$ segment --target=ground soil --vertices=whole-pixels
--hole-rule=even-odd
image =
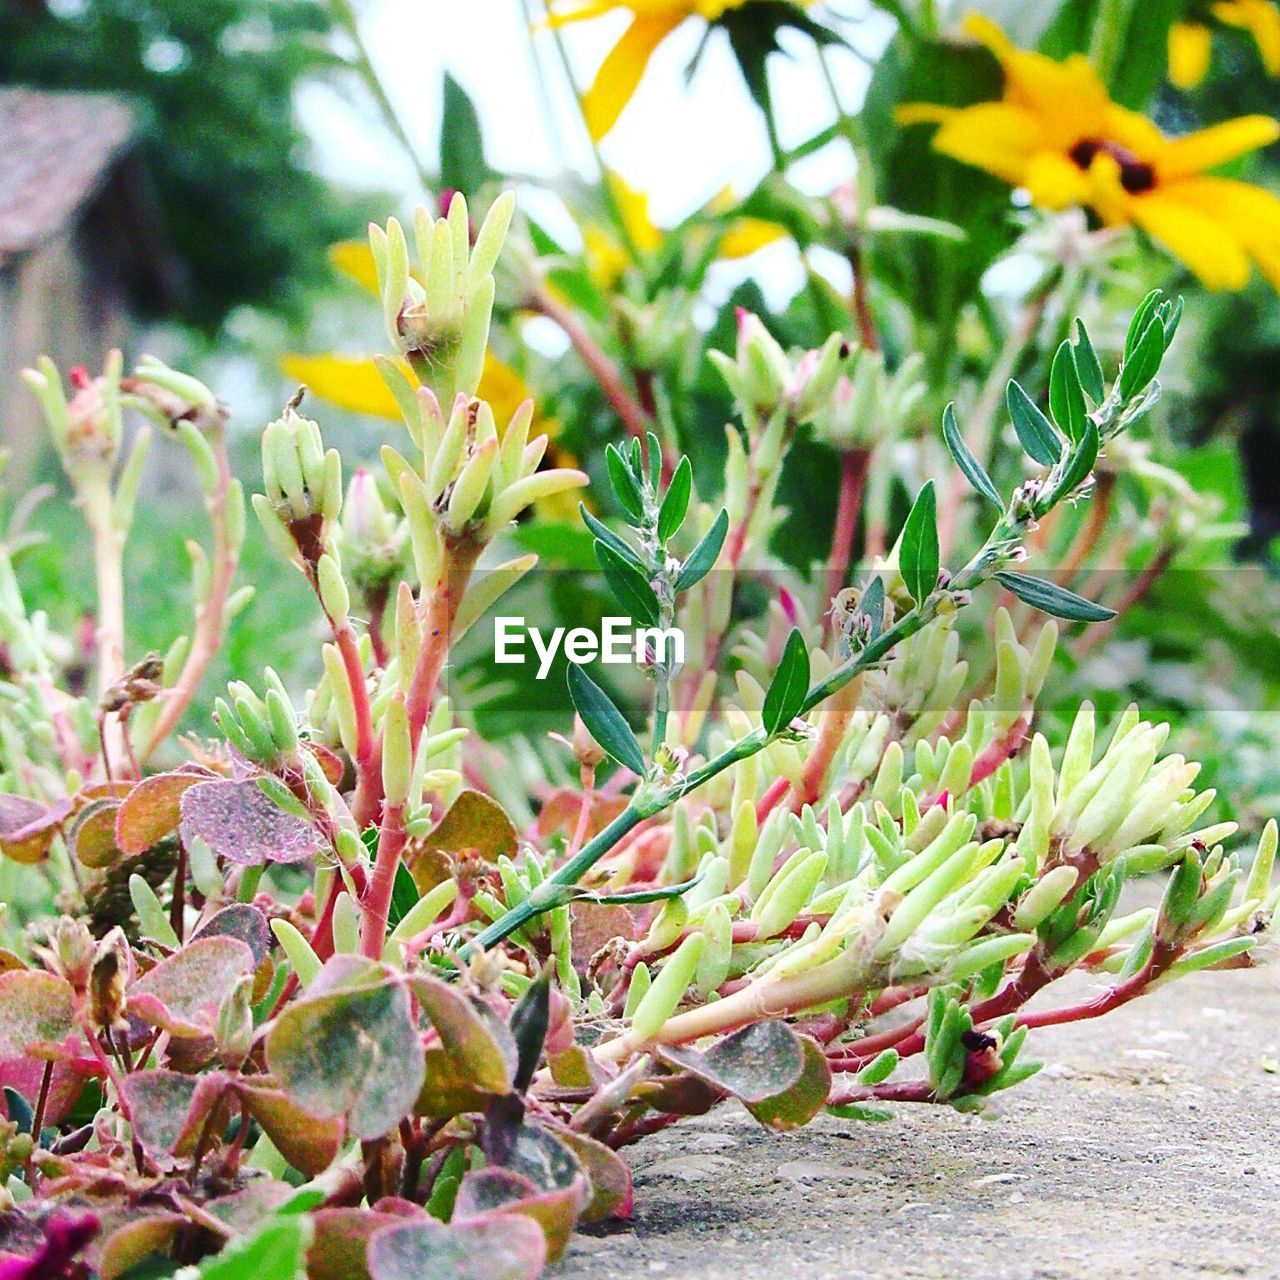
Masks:
[[[1040,1075],[1002,1098],[994,1114],[983,1119],[936,1106],[901,1106],[891,1123],[862,1124],[825,1117],[797,1135],[779,1136],[763,1130],[736,1106],[684,1124],[627,1151],[637,1182],[632,1220],[588,1228],[550,1274],[557,1280],[750,1280],[978,1277],[982,1280],[1072,1280],[1078,1278],[1280,1277],[1280,1073],[1280,961],[1254,970],[1195,975],[1101,1019],[1032,1033],[1029,1056],[1047,1063]],[[1088,994],[1083,979],[1053,1000]]]

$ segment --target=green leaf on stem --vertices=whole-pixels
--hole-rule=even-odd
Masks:
[[[966,443],[958,426],[953,404],[947,404],[943,416],[943,429],[944,439],[954,461],[975,491],[988,499],[999,510],[1003,510],[1004,504],[991,478]]]
[[[1158,316],[1150,321],[1122,366],[1119,381],[1119,389],[1122,400],[1126,402],[1150,384],[1159,370],[1165,351],[1165,330]]]
[[[1115,611],[1090,601],[1056,584],[1022,573],[1003,570],[995,575],[997,581],[1020,600],[1043,612],[1071,621],[1094,622],[1106,621],[1116,616]]]
[[[1051,367],[1049,393],[1050,407],[1054,419],[1070,441],[1078,441],[1083,435],[1087,419],[1087,408],[1075,356],[1070,342],[1064,340],[1057,350]]]
[[[601,521],[590,513],[584,504],[580,504],[579,509],[584,522],[597,540],[614,550],[619,556],[633,564],[637,569],[644,571],[644,566],[635,550]]]
[[[788,726],[800,711],[809,688],[810,662],[807,646],[799,629],[793,628],[786,642],[780,662],[766,694],[762,714],[762,722],[766,733],[771,737]]]
[[[1059,481],[1048,501],[1049,506],[1055,505],[1058,501],[1078,489],[1088,478],[1096,462],[1100,447],[1100,438],[1097,425],[1089,418],[1083,435],[1070,456]]]
[[[595,554],[612,593],[631,618],[653,626],[658,623],[660,609],[658,599],[645,573],[636,567],[633,562],[622,557],[606,543],[597,540],[594,546]]]
[[[588,731],[603,750],[617,762],[643,779],[646,771],[643,752],[633,732],[623,716],[605,692],[591,679],[580,665],[570,662],[567,671],[567,683],[570,696],[576,710]]]
[[[934,483],[931,479],[920,490],[904,525],[900,539],[899,560],[900,571],[913,600],[918,604],[923,602],[936,588],[940,563],[940,555],[936,516],[936,493]]]
[[[1050,421],[1015,380],[1008,383],[1006,397],[1007,405],[1017,436],[1027,454],[1035,461],[1045,466],[1051,466],[1058,461],[1062,451],[1062,441]]]
[[[1105,379],[1101,364],[1086,328],[1081,320],[1077,319],[1076,326],[1078,340],[1074,350],[1075,362],[1081,385],[1095,405],[1100,405],[1105,397]]]
[[[1163,295],[1162,290],[1158,288],[1150,291],[1144,298],[1135,311],[1127,331],[1123,358],[1127,361],[1131,358],[1147,328]]]
[[[729,522],[727,511],[722,509],[708,531],[698,543],[685,561],[675,584],[676,592],[682,592],[688,590],[708,574],[715,565],[728,533]]]
[[[692,491],[692,468],[688,458],[684,456],[675,470],[660,508],[657,527],[659,540],[664,544],[679,530],[687,513]]]
[[[611,444],[606,447],[606,460],[613,491],[624,511],[635,523],[642,520],[644,512],[643,496],[633,469],[616,447]]]
[[[459,82],[446,72],[444,77],[443,100],[439,146],[441,187],[445,190],[461,191],[468,197],[474,197],[493,175],[484,158],[483,137],[478,113],[474,104]]]

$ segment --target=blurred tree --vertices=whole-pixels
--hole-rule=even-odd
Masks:
[[[342,65],[329,47],[330,18],[325,6],[312,0],[71,0],[49,5],[42,0],[0,0],[0,83],[26,83],[54,88],[109,91],[129,98],[138,115],[144,158],[173,243],[184,262],[190,287],[181,318],[206,329],[215,328],[231,308],[245,302],[288,313],[298,307],[307,285],[325,271],[325,247],[351,229],[340,198],[307,164],[309,141],[294,116],[294,93],[302,80]]]

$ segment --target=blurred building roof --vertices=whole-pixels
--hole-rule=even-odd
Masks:
[[[133,114],[126,103],[110,95],[50,92],[23,87],[4,87],[0,89],[0,260],[34,249],[69,226],[107,180],[118,160],[129,150],[133,131]]]

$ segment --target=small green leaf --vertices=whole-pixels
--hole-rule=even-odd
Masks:
[[[624,511],[635,522],[642,520],[644,512],[643,496],[634,472],[629,464],[611,443],[606,448],[606,460],[613,490]]]
[[[1070,441],[1077,441],[1082,437],[1087,419],[1087,408],[1075,358],[1070,342],[1065,340],[1058,348],[1051,367],[1049,395],[1051,410],[1054,419]]]
[[[1139,305],[1132,318],[1127,332],[1124,351],[1124,360],[1130,359],[1147,327],[1163,295],[1162,290],[1158,288],[1150,291]]]
[[[943,414],[943,429],[944,439],[953,459],[974,490],[992,502],[998,510],[1003,510],[1003,502],[991,478],[967,445],[958,426],[953,404],[948,404]]]
[[[676,592],[686,591],[707,575],[715,565],[727,535],[729,523],[727,512],[722,509],[708,531],[698,543],[685,561],[675,585]]]
[[[937,584],[940,556],[936,516],[936,496],[934,482],[930,479],[921,489],[905,522],[900,540],[899,567],[909,592],[916,603],[920,604],[931,594]]]
[[[15,1089],[6,1085],[3,1089],[8,1118],[16,1125],[18,1133],[31,1134],[34,1121],[34,1112],[23,1096]]]
[[[1073,621],[1093,622],[1106,621],[1116,616],[1115,611],[1087,600],[1058,585],[1023,573],[1005,571],[995,574],[996,579],[1017,598],[1037,609],[1054,616]]]
[[[1119,384],[1119,389],[1122,400],[1127,402],[1148,385],[1159,371],[1165,349],[1165,337],[1163,325],[1157,317],[1152,320],[1141,335],[1133,351],[1126,359],[1121,369]]]
[[[631,618],[652,625],[658,623],[660,606],[656,595],[645,574],[630,561],[622,557],[607,544],[598,540],[594,544],[595,554],[612,593]]]
[[[1157,313],[1164,328],[1164,346],[1167,351],[1175,335],[1184,311],[1184,300],[1180,295],[1174,302],[1166,300],[1160,304]]]
[[[874,576],[859,601],[859,611],[870,619],[870,629],[866,639],[868,643],[875,640],[883,629],[885,613],[885,593],[883,581],[879,576]]]
[[[766,733],[771,736],[786,728],[800,711],[809,688],[810,664],[807,646],[800,631],[794,628],[788,637],[780,662],[768,689],[763,706],[762,721]]]
[[[1083,322],[1077,318],[1076,325],[1078,340],[1074,352],[1076,366],[1081,385],[1095,405],[1100,404],[1105,397],[1105,380],[1100,361]]]
[[[589,512],[581,503],[579,509],[584,522],[596,539],[613,549],[618,555],[632,563],[639,569],[643,570],[644,566],[635,550],[622,538]]]
[[[312,1236],[312,1225],[308,1217],[297,1215],[283,1217],[269,1216],[251,1235],[236,1237],[217,1255],[201,1264],[192,1274],[202,1280],[297,1280],[306,1273],[306,1250]]]
[[[1100,436],[1095,422],[1089,418],[1083,435],[1070,456],[1059,481],[1050,499],[1050,505],[1073,492],[1086,480],[1096,462],[1100,447]]]
[[[1027,454],[1035,461],[1046,467],[1055,464],[1062,453],[1062,441],[1050,421],[1015,380],[1008,383],[1006,398],[1008,409],[1018,438]]]
[[[388,920],[388,928],[394,928],[417,903],[420,896],[412,875],[402,860],[397,865],[391,902],[389,907]]]
[[[599,745],[616,761],[641,778],[645,775],[644,756],[637,739],[621,713],[605,693],[577,663],[570,663],[567,672],[568,689],[575,708],[588,731]]]
[[[676,468],[660,508],[657,525],[659,540],[664,544],[679,530],[687,513],[692,491],[692,468],[688,458],[684,456]]]
[[[444,79],[443,100],[439,146],[441,188],[460,191],[469,197],[474,197],[491,175],[491,171],[485,161],[481,127],[476,107],[458,81],[446,72]]]

